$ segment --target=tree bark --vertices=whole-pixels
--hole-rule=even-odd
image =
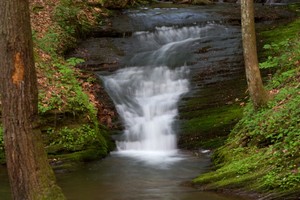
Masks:
[[[260,72],[259,67],[257,55],[256,38],[255,32],[254,13],[254,5],[253,0],[241,0],[241,7],[242,29],[243,46],[244,54],[244,58],[248,88],[250,96],[255,108],[257,109],[267,104],[268,98],[268,94],[265,89],[264,89]]]
[[[56,184],[54,173],[49,164],[46,153],[41,140],[41,133],[38,126],[38,98],[37,81],[35,69],[33,53],[32,36],[30,22],[29,4],[28,0],[0,0],[0,81],[0,86],[2,105],[2,114],[4,130],[4,140],[9,178],[12,191],[13,199],[20,200],[64,199],[61,189]]]

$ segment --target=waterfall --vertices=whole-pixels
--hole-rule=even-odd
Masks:
[[[176,149],[176,136],[173,129],[173,123],[178,113],[177,108],[177,104],[181,96],[188,91],[188,80],[184,76],[187,71],[186,67],[177,68],[172,70],[165,66],[148,66],[144,67],[132,67],[123,69],[110,76],[104,77],[105,86],[114,100],[119,114],[121,116],[125,126],[124,135],[121,141],[117,141],[117,147],[119,151],[127,150],[150,151],[171,151]]]
[[[106,89],[113,100],[124,125],[124,131],[122,136],[117,139],[116,143],[118,152],[128,152],[143,153],[143,157],[147,153],[167,153],[176,152],[177,146],[176,132],[174,128],[178,111],[178,103],[180,99],[189,89],[189,83],[187,76],[189,71],[187,66],[184,65],[185,59],[192,53],[191,48],[195,42],[199,42],[200,39],[219,26],[217,25],[208,24],[202,27],[197,26],[191,27],[161,27],[157,28],[152,32],[136,32],[132,37],[138,45],[131,56],[127,57],[125,62],[128,67],[123,68],[108,76],[101,76]],[[170,67],[170,60],[183,63],[176,67]],[[182,50],[187,49],[187,51]]]
[[[126,66],[147,66],[149,65],[175,67],[182,66],[186,63],[185,62],[189,57],[191,53],[191,49],[196,42],[205,37],[212,34],[213,31],[217,29],[224,29],[224,27],[220,25],[212,24],[206,24],[205,26],[177,27],[156,27],[153,32],[136,32],[133,36],[135,40],[137,40],[140,45],[137,50],[127,61]],[[182,51],[183,49],[188,51]]]

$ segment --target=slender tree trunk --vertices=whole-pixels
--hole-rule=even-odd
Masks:
[[[0,0],[0,87],[2,102],[2,114],[4,129],[4,139],[8,172],[13,196],[14,200],[64,199],[61,189],[56,185],[55,176],[48,162],[47,156],[42,143],[41,137],[41,133],[38,126],[38,108],[37,110],[38,97],[37,82],[33,55],[32,36],[30,23],[29,6],[28,0]]]
[[[255,32],[254,13],[254,5],[253,0],[241,0],[241,7],[242,27],[242,31],[243,45],[246,73],[248,88],[250,95],[252,101],[256,109],[266,105],[268,98],[268,94],[264,88],[263,85],[259,68],[257,55],[256,38]]]

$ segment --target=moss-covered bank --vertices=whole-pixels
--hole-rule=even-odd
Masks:
[[[75,66],[85,61],[77,58],[72,58],[66,59],[63,54],[68,50],[76,46],[77,41],[89,35],[94,29],[104,25],[112,12],[106,8],[110,7],[115,9],[150,2],[139,0],[117,1],[102,0],[96,1],[51,0],[47,1],[30,0],[31,18],[36,66],[39,89],[39,99],[40,125],[47,151],[52,164],[56,167],[72,165],[81,161],[86,161],[94,159],[98,159],[105,156],[113,149],[114,145],[110,138],[110,132],[116,117],[115,111],[111,107],[107,101],[108,97],[104,93],[100,83],[92,73],[80,71]],[[0,164],[5,163],[2,129],[0,126]],[[101,98],[95,93],[102,90]]]
[[[261,67],[270,69],[277,72],[271,76],[268,82],[267,87],[275,97],[269,101],[268,106],[257,111],[254,110],[252,104],[248,103],[244,110],[243,118],[238,123],[231,132],[225,144],[214,153],[213,158],[217,168],[215,171],[202,175],[192,181],[208,190],[223,189],[241,189],[245,191],[261,194],[266,199],[282,199],[287,197],[290,199],[298,199],[300,195],[300,121],[299,117],[300,115],[300,54],[300,20],[299,17],[296,21],[280,27],[260,33],[266,41],[265,50],[269,58],[261,64]]]
[[[211,149],[215,149],[223,145],[230,131],[233,127],[242,117],[242,109],[244,99],[245,83],[240,83],[244,81],[242,77],[236,77],[229,80],[224,80],[211,85],[205,85],[205,87],[198,91],[190,98],[184,99],[182,105],[180,106],[181,132],[179,139],[179,147],[182,148],[192,150],[197,150],[200,148]],[[245,77],[242,73],[240,76]]]

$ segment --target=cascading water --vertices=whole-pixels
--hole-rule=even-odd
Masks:
[[[206,76],[208,70],[221,70],[227,77],[232,76],[231,70],[236,69],[240,65],[234,57],[240,57],[240,27],[210,23],[200,27],[196,23],[202,24],[211,21],[221,19],[217,12],[210,13],[213,6],[196,7],[167,9],[148,9],[128,11],[127,15],[124,21],[128,21],[128,15],[134,23],[138,30],[151,30],[147,32],[136,32],[132,37],[120,38],[92,38],[82,43],[79,50],[86,49],[83,56],[88,56],[92,65],[103,62],[103,57],[107,55],[104,51],[112,47],[109,45],[104,48],[94,48],[101,46],[103,41],[109,40],[126,52],[126,56],[122,62],[124,68],[110,75],[99,72],[124,122],[124,133],[117,139],[118,151],[103,159],[77,166],[75,170],[68,173],[59,173],[57,177],[59,185],[68,199],[79,200],[85,199],[106,200],[116,199],[121,200],[197,200],[201,199],[218,200],[241,200],[241,198],[230,197],[212,193],[203,192],[187,186],[186,182],[190,181],[198,175],[209,170],[211,165],[210,158],[205,154],[199,153],[197,157],[188,152],[176,151],[176,121],[178,101],[189,89],[188,77]],[[8,181],[7,173],[3,171],[4,167],[0,165],[0,200],[11,200]],[[196,90],[211,86],[211,78],[190,83],[190,89]],[[223,81],[223,75],[213,80]],[[232,5],[228,5],[228,9],[234,9]],[[161,26],[158,28],[151,27],[152,25]],[[97,55],[102,57],[97,61]],[[218,87],[213,86],[210,88],[219,89]],[[222,5],[220,12],[224,10]],[[180,27],[188,24],[188,27]]]
[[[184,66],[186,61],[192,56],[192,52],[195,44],[200,41],[201,38],[207,37],[214,34],[212,32],[218,29],[222,29],[224,32],[224,26],[211,23],[204,26],[178,27],[156,27],[153,32],[137,32],[133,34],[133,39],[138,41],[137,44],[138,44],[133,51],[133,55],[126,56],[125,65],[128,66],[160,66],[177,67]],[[180,51],[183,49],[189,49],[192,51]]]
[[[188,91],[188,80],[183,76],[187,71],[186,67],[183,67],[172,70],[165,66],[161,66],[155,67],[148,66],[144,67],[133,67],[120,70],[115,74],[104,78],[106,87],[112,96],[116,104],[117,109],[124,122],[125,128],[123,141],[117,141],[118,150],[159,151],[171,151],[176,149],[176,137],[172,125],[177,115],[177,104],[181,95]]]
[[[188,67],[184,65],[185,60],[189,57],[191,53],[179,51],[180,48],[192,47],[194,43],[200,40],[202,36],[220,25],[208,24],[202,28],[198,26],[178,28],[174,27],[164,27],[156,28],[154,32],[137,32],[133,35],[134,39],[138,41],[137,51],[127,58],[124,64],[131,66],[122,69],[109,76],[102,76],[106,88],[115,103],[117,110],[123,121],[125,130],[123,134],[116,142],[118,151],[142,154],[142,158],[145,154],[158,155],[164,154],[173,155],[176,153],[176,134],[174,128],[174,123],[178,114],[177,107],[180,97],[188,91],[189,83],[187,77],[188,71]],[[172,62],[181,63],[181,66],[172,66]]]

